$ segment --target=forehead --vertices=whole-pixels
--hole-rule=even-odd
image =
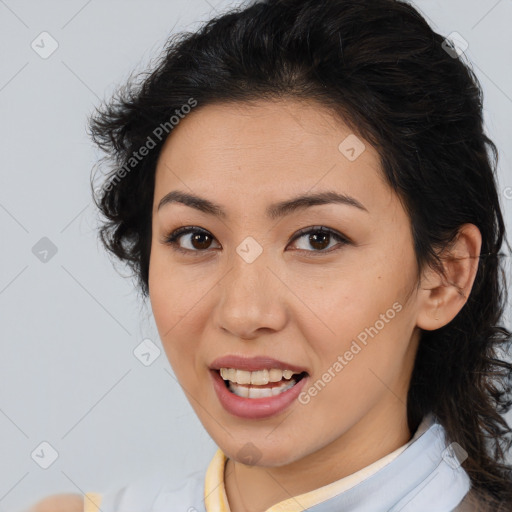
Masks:
[[[352,132],[341,119],[335,117],[333,113],[317,102],[291,99],[282,100],[262,100],[247,102],[218,103],[196,108],[181,120],[168,137],[162,150],[163,154],[174,153],[178,156],[185,152],[189,158],[191,153],[196,153],[199,158],[198,149],[202,152],[221,152],[226,157],[239,151],[252,152],[264,156],[261,150],[265,149],[274,151],[290,149],[295,149],[296,157],[305,152],[311,153],[320,146],[325,150],[328,146],[338,151],[338,144]],[[293,158],[293,154],[287,153],[286,158]],[[274,152],[272,158],[277,156]]]
[[[171,189],[190,190],[212,197],[222,193],[232,200],[250,197],[254,194],[280,198],[287,194],[335,188],[341,192],[360,196],[361,201],[374,202],[376,193],[390,193],[381,171],[379,156],[375,149],[351,131],[349,127],[325,108],[315,102],[292,100],[267,101],[263,100],[249,103],[222,103],[197,107],[174,128],[163,147],[157,164],[155,188],[155,202]]]

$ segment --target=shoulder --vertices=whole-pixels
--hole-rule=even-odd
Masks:
[[[101,506],[101,512],[131,512],[135,510],[142,512],[151,512],[155,510],[176,510],[178,506],[194,507],[197,512],[205,511],[203,502],[204,496],[204,471],[196,471],[178,479],[174,478],[166,473],[156,472],[141,478],[134,480],[120,489],[108,490],[102,495]]]
[[[35,504],[28,512],[83,512],[84,508],[84,501],[82,495],[72,494],[61,494],[47,497]]]
[[[90,493],[85,496],[94,496],[97,504],[102,512],[131,512],[135,510],[142,512],[151,512],[156,509],[160,510],[164,507],[174,511],[178,505],[192,507],[198,512],[205,512],[203,500],[204,496],[204,471],[199,470],[178,479],[173,478],[166,473],[154,472],[148,475],[134,480],[123,487],[116,489],[110,489],[103,493]],[[30,508],[27,512],[84,512],[84,499],[82,495],[68,494],[60,494],[47,497]]]

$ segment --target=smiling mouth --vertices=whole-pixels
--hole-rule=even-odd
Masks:
[[[221,368],[218,372],[223,380],[226,387],[231,393],[244,398],[266,398],[276,396],[290,389],[294,386],[303,378],[308,375],[306,371],[298,373],[287,370],[283,371],[279,370],[265,370],[254,372],[248,372],[229,368]]]

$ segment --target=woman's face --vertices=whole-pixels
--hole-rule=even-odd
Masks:
[[[419,335],[416,323],[419,307],[416,276],[417,271],[410,222],[400,202],[381,175],[377,153],[316,104],[291,101],[226,104],[198,108],[181,121],[163,147],[156,170],[149,279],[150,299],[161,340],[173,369],[199,419],[220,448],[232,459],[268,466],[281,466],[317,453],[331,453],[357,446],[358,453],[373,448],[392,432],[406,429],[406,397]],[[172,191],[200,198],[194,201],[168,200],[159,208],[160,201]],[[223,376],[237,382],[235,394],[227,388],[217,368],[233,368]],[[278,206],[300,196],[312,197],[327,193],[322,201],[303,200],[286,207]],[[163,240],[182,226],[192,230],[176,238],[174,247]],[[285,368],[308,373],[294,385]],[[219,362],[215,360],[231,356],[245,359]],[[334,193],[345,200],[334,201]],[[268,378],[279,382],[265,384]]]

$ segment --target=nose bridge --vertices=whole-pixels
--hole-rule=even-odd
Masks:
[[[275,277],[270,269],[271,263],[268,252],[264,251],[264,247],[249,235],[236,247],[231,259],[230,269],[219,284],[216,317],[219,325],[239,337],[251,337],[253,331],[262,328],[279,329],[284,319],[283,309],[278,307],[279,294],[278,287],[283,285]]]
[[[232,257],[232,269],[229,275],[229,293],[241,298],[246,295],[254,300],[265,295],[269,288],[271,273],[268,267],[271,265],[268,250],[264,250],[263,245],[251,236],[247,236],[239,245],[235,247],[235,251]]]

